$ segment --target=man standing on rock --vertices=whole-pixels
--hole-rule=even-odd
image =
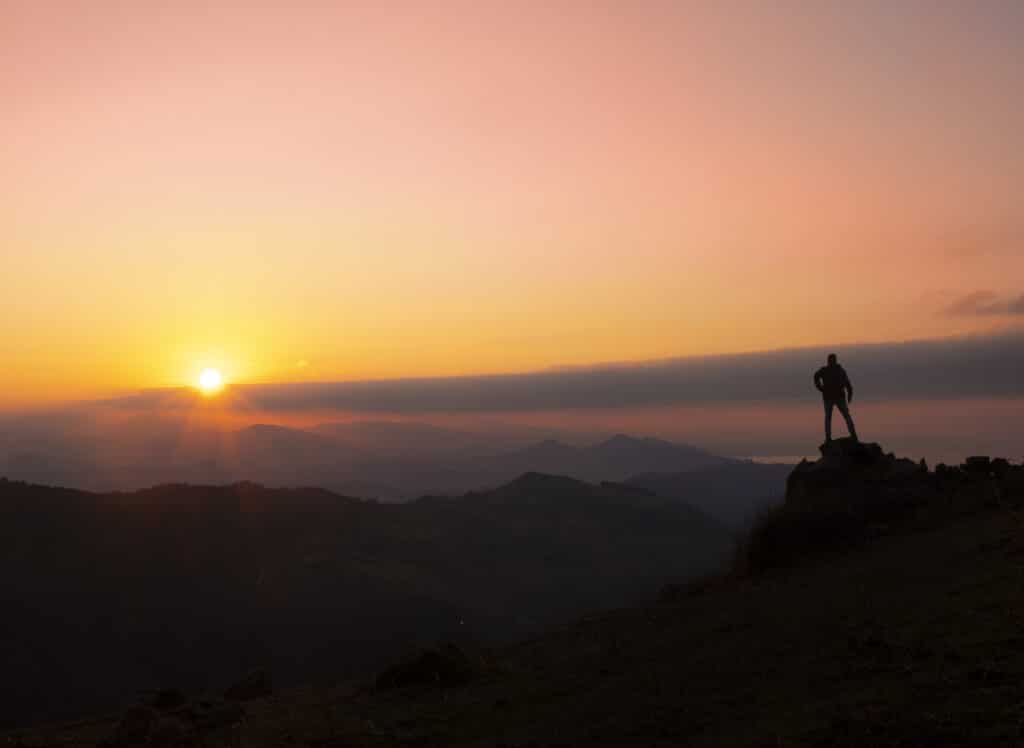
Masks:
[[[856,441],[858,440],[853,420],[850,415],[847,403],[852,402],[853,388],[848,376],[842,366],[837,363],[837,356],[833,353],[828,356],[826,366],[819,369],[814,375],[814,385],[823,395],[825,414],[825,435],[826,443],[831,442],[831,428],[833,407],[838,408],[846,422],[850,436]]]

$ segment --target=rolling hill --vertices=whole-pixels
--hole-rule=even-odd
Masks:
[[[759,512],[782,501],[785,492],[786,480],[795,465],[765,464],[741,461],[734,461],[723,465],[672,473],[650,473],[633,476],[627,482],[666,497],[675,497],[703,511],[725,524],[738,530],[747,528]]]
[[[140,689],[165,687],[208,688],[257,666],[269,668],[283,683],[322,682],[359,674],[412,647],[447,638],[466,643],[506,641],[591,610],[650,598],[668,577],[688,577],[714,568],[732,547],[729,532],[702,512],[631,486],[589,484],[568,478],[528,474],[499,489],[392,505],[357,500],[319,489],[269,489],[250,483],[216,486],[168,485],[138,492],[100,494],[0,480],[0,670],[0,723],[11,725],[130,704]]]

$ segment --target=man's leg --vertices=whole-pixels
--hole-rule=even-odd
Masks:
[[[855,441],[859,441],[853,420],[850,414],[847,403],[843,400],[836,404],[840,411],[846,422],[849,434]]]
[[[834,404],[830,399],[824,399],[825,421],[825,439],[826,443],[831,442],[831,430],[833,406]]]

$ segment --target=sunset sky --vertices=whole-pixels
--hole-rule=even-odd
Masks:
[[[234,383],[333,381],[496,373],[697,355],[1012,332],[1024,318],[1024,53],[1024,2],[602,2],[195,2],[0,0],[0,407],[99,397],[195,382],[202,368],[215,367]]]

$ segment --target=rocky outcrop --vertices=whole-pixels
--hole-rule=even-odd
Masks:
[[[875,443],[862,443],[846,437],[820,446],[821,458],[815,461],[803,460],[788,477],[785,503],[761,516],[737,556],[738,571],[749,572],[791,563],[802,557],[858,543],[876,536],[937,525],[994,508],[1024,506],[1024,468],[999,458],[971,457],[962,466],[952,467],[940,464],[931,472],[925,462],[896,457]]]
[[[863,499],[866,493],[905,493],[909,489],[913,494],[924,490],[924,479],[928,474],[926,465],[885,452],[879,444],[859,442],[848,437],[825,443],[818,448],[823,457],[813,462],[804,459],[793,471],[787,480],[786,504],[797,505],[807,502],[820,502],[825,495],[852,494],[851,498]]]

